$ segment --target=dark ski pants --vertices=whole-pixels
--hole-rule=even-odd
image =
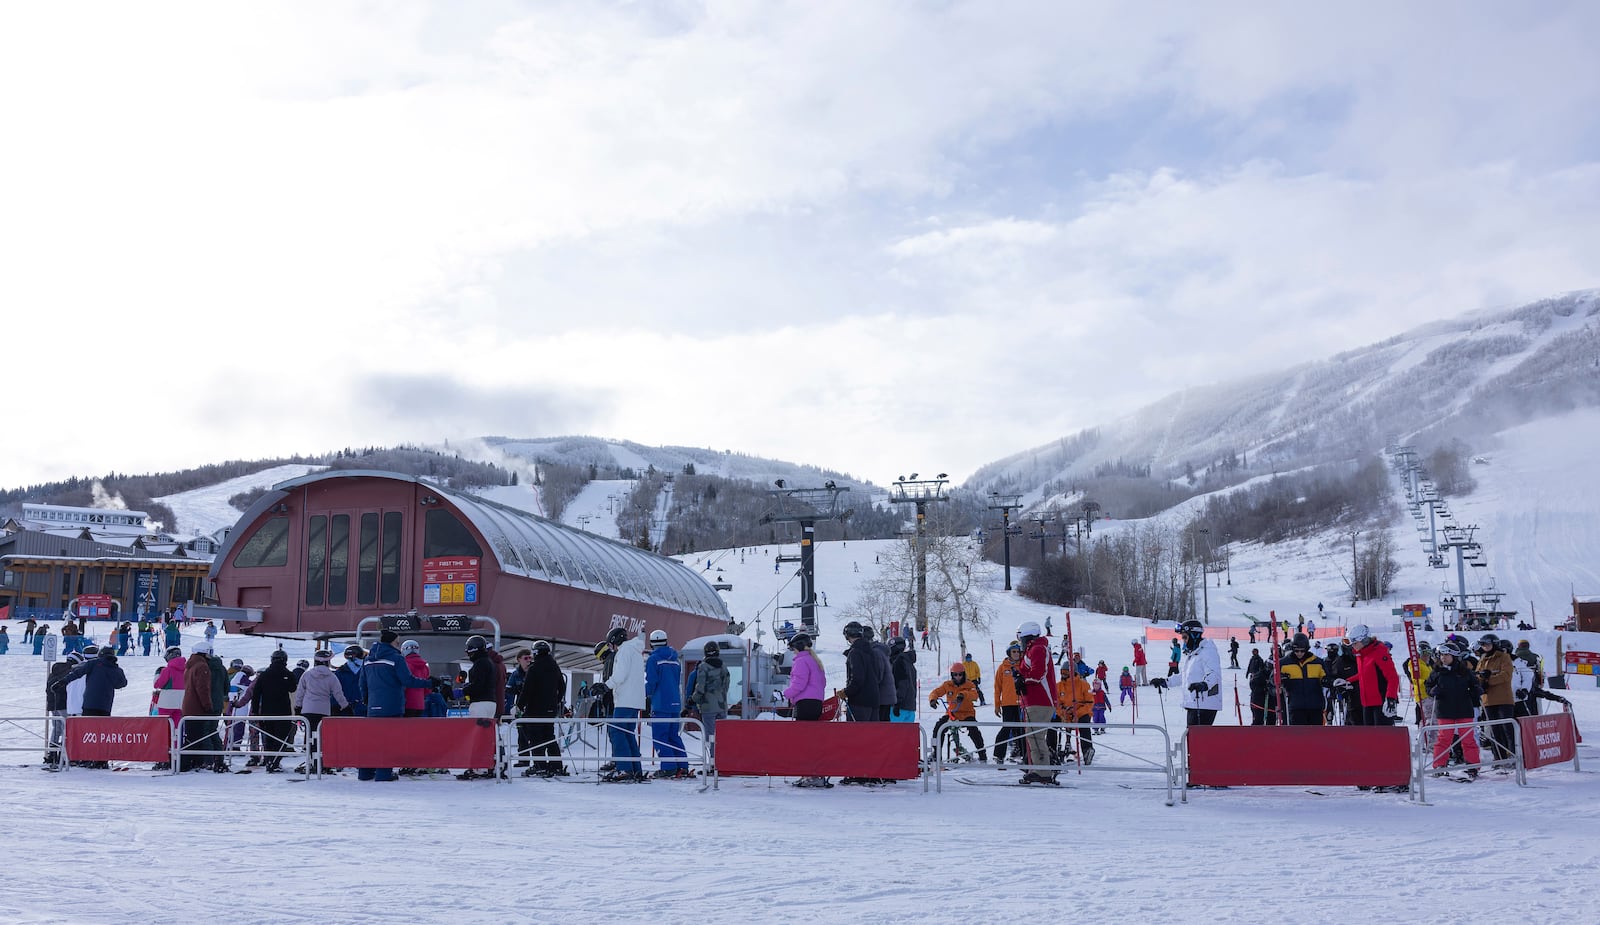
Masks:
[[[1207,726],[1213,725],[1218,711],[1206,709],[1186,708],[1186,725],[1191,727],[1201,725]]]
[[[519,752],[522,756],[555,760],[537,760],[532,763],[538,769],[554,772],[562,769],[560,745],[556,737],[555,723],[531,723],[518,726],[519,734]]]
[[[794,718],[798,721],[820,721],[822,715],[823,703],[820,699],[802,699],[794,704]]]
[[[293,721],[277,720],[257,722],[261,738],[262,750],[280,755],[290,753],[296,727]],[[264,763],[266,767],[272,768],[279,767],[281,763],[281,757],[268,757]]]
[[[1514,731],[1510,724],[1500,724],[1488,727],[1491,752],[1496,759],[1510,758],[1514,753],[1513,739]],[[1504,705],[1485,705],[1484,712],[1486,720],[1511,719],[1514,715],[1514,705],[1506,704]]]
[[[1300,709],[1292,708],[1288,711],[1289,725],[1294,726],[1314,726],[1323,725],[1324,714],[1321,709]]]
[[[1003,761],[1007,753],[1008,743],[1016,742],[1010,750],[1020,757],[1024,757],[1024,744],[1022,740],[1023,731],[1015,725],[1021,722],[1021,708],[1015,704],[1000,707],[1003,725],[997,736],[994,749],[996,762]]]
[[[976,727],[967,727],[965,728],[978,753],[980,762],[987,762],[986,745],[980,730]],[[936,722],[933,732],[936,741],[946,732],[945,725],[953,720],[947,714]],[[959,750],[958,735],[959,729],[952,729],[947,732],[956,743]]]

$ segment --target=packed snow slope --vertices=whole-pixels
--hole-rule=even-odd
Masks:
[[[295,783],[292,776],[40,771],[35,724],[0,724],[0,746],[17,749],[0,772],[8,848],[26,863],[9,877],[0,921],[118,923],[141,919],[242,923],[443,921],[464,922],[979,922],[1039,917],[1064,908],[1087,920],[1282,922],[1289,903],[1321,920],[1380,913],[1417,923],[1457,923],[1515,900],[1526,921],[1584,920],[1600,855],[1600,778],[1565,767],[1531,772],[1529,789],[1496,775],[1469,786],[1437,781],[1427,790],[1431,806],[1408,806],[1404,797],[1325,787],[1326,797],[1291,788],[1196,792],[1185,805],[1165,806],[1156,775],[1064,772],[1061,790],[961,785],[946,776],[943,794],[907,782],[881,789],[797,790],[780,781],[728,779],[714,792],[683,782],[604,786],[518,779],[507,784],[449,779],[362,783],[349,776]],[[788,563],[775,570],[770,546],[685,557],[689,565],[732,585],[730,606],[769,645],[774,619],[797,618],[798,584]],[[817,553],[821,652],[833,684],[842,683],[842,624],[862,581],[875,577],[887,541],[820,544]],[[1233,588],[1252,601],[1212,612],[1214,625],[1243,625],[1247,607],[1313,614],[1320,592],[1269,549],[1236,557]],[[992,575],[994,621],[967,638],[990,684],[993,660],[1022,619],[1052,619],[1059,643],[1063,613],[1004,593]],[[0,716],[39,717],[44,665],[15,642],[0,662]],[[1133,619],[1074,611],[1074,642],[1119,670],[1144,625]],[[1128,765],[1161,752],[1163,736],[1147,728],[1098,736],[1098,766]],[[144,714],[157,659],[132,655],[121,660],[131,683],[118,697],[118,714]],[[1140,692],[1137,721],[1180,731],[1180,712],[1147,687]],[[218,653],[262,665],[273,643],[224,635]],[[956,653],[949,629],[942,649],[922,654],[923,698]],[[1584,726],[1600,730],[1600,691],[1589,686],[1569,692]],[[1382,623],[1388,604],[1335,610],[1341,618]],[[974,780],[1007,781],[1017,773],[963,764],[959,773]],[[289,643],[291,660],[309,656],[309,644]],[[1587,744],[1579,753],[1591,769],[1600,758]],[[1111,722],[1131,720],[1132,709],[1116,708]],[[937,719],[924,698],[923,725]]]

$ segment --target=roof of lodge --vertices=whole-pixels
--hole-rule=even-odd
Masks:
[[[259,497],[238,523],[249,524],[293,489],[313,483],[342,478],[377,478],[411,482],[425,486],[455,507],[485,539],[501,569],[507,573],[671,608],[723,620],[729,617],[724,601],[699,574],[676,561],[614,540],[607,539],[492,501],[441,486],[420,477],[378,470],[326,470],[281,482]],[[217,553],[215,567],[219,569],[244,531],[233,530]]]
[[[182,564],[205,565],[206,560],[184,555],[170,555],[142,549],[127,549],[114,545],[73,537],[35,531],[21,531],[0,537],[0,559],[49,559],[98,562],[108,564]]]

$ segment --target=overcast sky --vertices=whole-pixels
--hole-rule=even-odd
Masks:
[[[77,475],[174,469],[220,460],[492,434],[525,437],[572,434],[727,449],[823,465],[882,482],[913,469],[964,476],[983,463],[1111,419],[1176,390],[1325,356],[1474,308],[1513,304],[1600,282],[1600,4],[1590,3],[794,3],[8,3],[0,11],[0,337],[10,372],[0,487]]]

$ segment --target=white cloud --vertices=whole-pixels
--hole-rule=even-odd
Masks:
[[[1586,42],[1600,24],[1595,7],[1163,5],[1152,9],[1047,3],[446,6],[419,2],[381,5],[57,4],[0,11],[0,100],[12,141],[0,149],[0,292],[8,357],[26,356],[62,408],[102,407],[106,387],[160,398],[160,424],[141,414],[99,415],[90,444],[76,414],[38,414],[25,421],[34,452],[0,462],[0,483],[370,443],[563,430],[768,452],[876,475],[909,463],[959,472],[1183,386],[1317,355],[1467,309],[1595,283],[1599,77]]]

